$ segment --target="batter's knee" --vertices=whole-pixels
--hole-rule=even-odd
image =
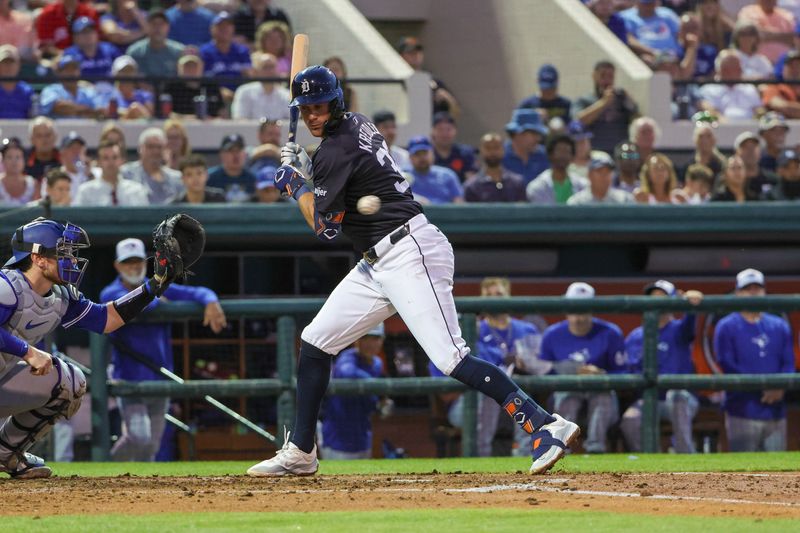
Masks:
[[[300,352],[301,356],[314,358],[319,359],[333,358],[336,354],[332,354],[325,351],[312,344],[301,338],[301,347]]]

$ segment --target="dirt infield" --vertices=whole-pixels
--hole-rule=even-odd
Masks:
[[[582,509],[663,515],[737,516],[752,518],[800,518],[800,473],[563,474],[555,472],[545,476],[481,474],[458,474],[317,476],[308,478],[254,479],[241,476],[211,477],[146,477],[124,476],[104,478],[57,477],[47,480],[15,481],[7,479],[0,480],[0,489],[8,501],[26,501],[26,506],[4,506],[0,515],[47,515],[105,513],[140,514],[172,512],[285,511],[309,510],[312,499],[314,511],[403,509],[412,508],[499,507],[530,508],[536,506],[559,509]]]

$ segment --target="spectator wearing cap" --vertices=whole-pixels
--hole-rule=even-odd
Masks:
[[[449,112],[453,117],[458,118],[461,113],[461,108],[457,100],[441,80],[432,77],[431,85],[432,90],[433,108],[434,113],[442,111]],[[409,65],[415,71],[422,71],[424,63],[424,48],[417,38],[411,37],[402,37],[395,46],[398,53]]]
[[[101,142],[97,150],[97,159],[101,172],[99,177],[88,181],[80,185],[72,205],[79,206],[141,206],[148,205],[148,191],[146,187],[134,181],[126,179],[121,175],[122,158],[120,145],[113,141],[108,140]]]
[[[762,116],[759,122],[759,135],[764,139],[764,147],[760,162],[760,166],[765,169],[774,172],[777,170],[777,159],[786,146],[786,137],[789,131],[789,127],[784,117],[780,113],[774,112],[768,112]]]
[[[676,55],[681,55],[682,51],[677,39],[680,26],[680,19],[671,9],[661,6],[654,0],[636,0],[635,5],[619,13],[625,24],[628,37],[628,43],[634,52],[646,59],[654,57],[658,52],[670,52]]]
[[[257,176],[262,168],[269,166],[276,167],[280,167],[280,148],[282,145],[282,122],[274,119],[261,119],[259,123],[258,132],[258,137],[259,145],[248,149],[248,160],[247,165],[250,171]]]
[[[40,181],[49,169],[59,167],[61,163],[58,149],[56,147],[57,139],[57,135],[54,122],[48,117],[40,116],[33,119],[29,124],[29,137],[32,147],[26,163],[25,172]]]
[[[243,77],[251,67],[251,60],[249,50],[246,46],[234,41],[234,25],[233,18],[227,11],[222,11],[214,17],[211,27],[211,40],[200,47],[200,54],[205,66],[204,73],[205,77],[220,78],[228,78],[229,80],[221,83],[225,100],[230,101],[233,97],[233,92],[239,84],[229,79],[234,78],[238,79]]]
[[[219,155],[221,164],[214,167],[209,171],[208,186],[223,189],[228,202],[239,203],[248,201],[254,192],[256,177],[250,170],[245,167],[246,157],[244,138],[238,134],[229,134],[222,139]]]
[[[448,168],[440,166],[434,164],[433,146],[428,138],[424,136],[417,136],[410,139],[408,149],[412,165],[408,177],[415,200],[425,205],[436,204],[463,203],[464,199],[464,192],[458,176]]]
[[[100,118],[103,114],[99,108],[97,93],[92,85],[83,81],[79,82],[81,60],[78,56],[64,54],[57,63],[57,77],[64,79],[59,83],[54,83],[45,87],[42,91],[40,101],[42,114],[55,118],[66,118],[70,117],[83,118]]]
[[[728,314],[716,324],[713,343],[715,356],[725,374],[754,374],[795,373],[795,362],[792,333],[788,322],[779,316],[762,312],[742,311]],[[729,450],[734,452],[753,451],[782,451],[786,449],[786,404],[783,390],[772,390],[758,391],[727,391],[723,405]],[[750,268],[737,273],[734,293],[739,297],[758,297],[766,295],[764,274],[757,270]]]
[[[695,369],[692,357],[692,346],[695,338],[696,318],[695,313],[686,313],[680,320],[671,313],[659,313],[658,324],[659,331],[657,348],[658,374],[695,374]],[[680,389],[671,389],[659,393],[659,417],[670,421],[672,428],[671,447],[678,453],[695,453],[696,449],[692,431],[692,424],[699,407],[699,401],[691,391]],[[622,415],[620,427],[631,452],[642,452],[641,439],[641,427],[643,399],[638,399]],[[680,293],[670,281],[659,280],[646,286],[644,290],[644,295],[656,298],[685,298],[693,305],[697,305],[702,301],[703,293],[695,290]],[[639,326],[630,333],[624,342],[629,373],[642,373],[644,336],[643,326]]]
[[[78,0],[57,0],[43,8],[36,18],[36,29],[43,57],[52,57],[58,54],[59,50],[63,50],[72,45],[72,23],[82,17],[88,17],[98,23],[98,15],[92,4]]]
[[[734,145],[737,155],[742,159],[745,170],[746,187],[755,195],[761,197],[768,193],[777,182],[777,175],[760,167],[761,152],[760,139],[754,132],[746,131],[741,133],[736,137]]]
[[[18,80],[0,82],[0,119],[26,119],[30,117],[32,105],[33,89],[28,83]],[[0,45],[0,77],[15,78],[20,74],[20,58],[16,47],[9,44]]]
[[[169,38],[185,45],[201,46],[211,39],[210,27],[214,17],[213,12],[203,7],[195,0],[179,0],[165,12],[170,24]]]
[[[389,110],[380,110],[375,113],[372,118],[375,125],[381,135],[387,143],[391,155],[398,167],[402,169],[408,169],[411,165],[408,151],[402,147],[396,144],[397,129],[396,118],[395,114]]]
[[[783,53],[777,60],[773,62],[773,75],[775,79],[782,80],[783,68],[786,58],[791,51],[800,49],[800,18],[798,18],[800,13],[796,13],[794,18],[798,21],[795,27],[795,29],[792,48]]]
[[[177,72],[177,63],[184,49],[183,43],[168,39],[170,27],[170,22],[164,11],[156,10],[149,13],[147,19],[147,37],[136,41],[128,47],[126,53],[137,62],[140,72],[146,76],[175,76]]]
[[[208,168],[206,160],[202,155],[196,154],[190,154],[181,160],[180,165],[180,173],[184,189],[183,193],[178,195],[173,201],[173,203],[188,203],[193,204],[216,203],[223,203],[226,201],[224,191],[217,188],[207,187],[208,177]]]
[[[112,75],[115,79],[114,88],[108,96],[107,108],[111,101],[115,101],[119,119],[139,119],[150,118],[154,112],[154,98],[151,91],[138,87],[135,80],[139,75],[137,62],[130,56],[123,55],[116,58],[112,65]]]
[[[290,20],[284,10],[277,7],[271,6],[271,0],[247,0],[242,2],[239,8],[234,15],[235,33],[238,41],[252,49],[254,45],[256,30],[261,24],[272,21],[278,21],[284,23],[287,27],[291,28]]]
[[[51,206],[62,207],[67,207],[71,205],[72,191],[70,175],[61,169],[56,168],[51,170],[47,173],[43,182],[45,186],[45,190],[43,197],[48,198]],[[33,202],[38,203],[35,199]]]
[[[173,114],[179,117],[196,118],[200,119],[217,117],[224,113],[223,106],[223,98],[218,84],[211,81],[197,81],[203,77],[204,65],[203,61],[198,55],[188,54],[181,57],[178,61],[178,77],[187,79],[180,79],[166,83],[165,92],[171,96]],[[196,114],[202,107],[195,104],[199,102],[201,96],[205,98],[205,117],[200,117]]]
[[[755,2],[742,8],[739,12],[737,22],[750,22],[757,27],[762,37],[759,52],[767,57],[773,63],[791,47],[796,23],[793,15],[784,9],[776,7],[776,0],[756,0]]]
[[[166,137],[162,129],[155,127],[150,127],[141,132],[138,141],[138,150],[139,160],[123,164],[120,171],[123,178],[142,184],[148,191],[148,204],[153,205],[161,205],[171,203],[175,198],[183,193],[183,186],[180,172],[166,166]]]
[[[568,174],[568,168],[574,156],[575,150],[574,143],[570,137],[562,134],[550,137],[547,143],[547,154],[551,168],[544,171],[526,186],[526,198],[532,203],[548,205],[565,204],[572,195],[589,186],[588,179]]]
[[[758,51],[761,39],[758,29],[753,23],[742,21],[736,23],[736,25],[731,39],[731,46],[735,51],[740,60],[744,79],[749,80],[760,80],[771,79],[773,76],[774,68],[770,60]]]
[[[751,120],[760,112],[762,104],[758,91],[751,83],[715,83],[702,86],[699,91],[701,97],[700,108],[715,115],[721,120]],[[720,52],[715,61],[715,80],[734,81],[743,80],[740,60],[734,50],[727,49]]]
[[[715,176],[719,176],[725,169],[725,158],[718,148],[715,130],[715,126],[706,122],[702,122],[698,121],[693,131],[693,142],[695,146],[694,158],[686,165],[695,163],[705,165],[713,171]],[[685,175],[685,166],[680,172],[681,175]]]
[[[645,116],[641,116],[632,121],[629,128],[629,140],[636,145],[642,160],[645,160],[655,151],[655,147],[661,134],[661,129],[653,118]]]
[[[507,170],[502,165],[504,150],[501,136],[496,133],[488,133],[482,136],[479,149],[480,156],[483,163],[479,171],[464,184],[464,197],[466,202],[524,202],[526,199],[524,182],[522,177]]]
[[[368,459],[372,457],[372,433],[371,416],[378,408],[379,398],[374,395],[349,396],[331,395],[326,398],[323,410],[325,414],[322,424],[322,456],[329,460]],[[355,342],[355,346],[342,351],[336,358],[331,374],[333,378],[354,379],[362,379],[379,378],[383,376],[383,363],[381,357],[385,335],[384,325],[381,323]]]
[[[80,76],[86,78],[107,77],[111,75],[112,62],[121,54],[115,46],[105,41],[100,41],[96,20],[89,17],[81,17],[72,22],[72,32],[74,44],[64,51],[64,55],[71,55],[80,58]]]
[[[2,0],[0,3],[0,43],[14,46],[24,61],[37,62],[38,56],[38,38],[33,23],[33,19],[30,12],[26,10],[14,9],[16,3],[11,0]]]
[[[671,199],[673,204],[701,205],[710,201],[711,191],[714,185],[715,177],[710,168],[700,164],[691,164],[687,169],[684,178],[685,182],[683,188],[671,190]]]
[[[434,149],[434,164],[449,168],[458,175],[459,179],[463,182],[476,173],[475,151],[473,147],[456,142],[457,130],[454,118],[448,112],[439,112],[434,115],[430,139]]]
[[[545,150],[541,143],[548,134],[548,130],[544,125],[538,112],[528,109],[517,109],[513,111],[511,120],[505,127],[509,139],[505,144],[505,154],[503,160],[503,167],[514,173],[521,175],[527,184],[549,167],[549,161]]]
[[[786,83],[784,84],[776,84],[766,85],[762,92],[762,100],[765,108],[779,113],[789,119],[800,118],[800,86]],[[800,51],[793,50],[788,53],[783,68],[783,80],[790,82],[796,82],[800,81]]]
[[[588,178],[589,168],[589,163],[594,155],[604,153],[600,151],[592,149],[591,140],[593,136],[578,120],[572,120],[567,129],[567,133],[573,141],[575,145],[575,154],[567,170],[569,175],[578,176],[584,178]]]
[[[537,78],[540,91],[538,95],[531,95],[520,102],[518,108],[534,109],[546,117],[548,125],[553,118],[559,118],[565,124],[569,124],[571,118],[570,113],[572,104],[570,100],[558,94],[558,72],[555,66],[548,64],[543,64],[538,71]]]
[[[595,16],[603,22],[610,31],[620,39],[623,43],[627,44],[627,30],[623,19],[615,9],[614,0],[590,0],[587,5]]]
[[[0,206],[22,206],[40,197],[40,188],[36,179],[25,173],[25,152],[21,140],[16,137],[3,139],[0,149],[4,168],[4,172],[0,173]]]
[[[733,202],[742,203],[748,201],[752,201],[759,200],[759,196],[750,190],[746,185],[746,180],[744,164],[741,157],[734,155],[727,160],[727,164],[722,181],[719,187],[713,194],[711,198],[711,202]]]
[[[281,202],[283,198],[274,183],[274,178],[278,168],[272,166],[268,166],[261,169],[256,176],[255,193],[250,200],[255,203],[265,203],[267,204]]]
[[[148,25],[146,12],[138,8],[137,2],[130,0],[120,0],[109,4],[109,10],[100,17],[100,28],[105,39],[116,46],[120,54],[124,54],[128,46],[146,36]]]
[[[622,141],[614,147],[614,157],[616,169],[616,173],[613,179],[613,186],[618,189],[632,193],[640,186],[640,172],[642,164],[642,160],[637,146],[629,141]]]
[[[567,314],[566,320],[550,325],[543,333],[540,360],[553,362],[552,373],[568,375],[600,375],[610,373],[624,373],[627,369],[625,357],[623,336],[619,326],[595,317],[588,313]],[[589,453],[602,453],[606,451],[607,430],[619,419],[617,398],[614,391],[592,392],[569,392],[557,391],[552,394],[553,411],[565,416],[570,416],[576,420],[583,404],[587,404],[587,426],[583,428],[586,436],[582,446]],[[564,296],[569,299],[589,299],[595,297],[595,289],[585,282],[574,282],[568,288]]]
[[[762,194],[762,198],[766,200],[777,201],[795,201],[800,200],[800,154],[796,150],[786,149],[779,158],[778,173],[779,179],[775,185],[769,190]]]
[[[672,203],[672,191],[678,188],[677,176],[672,162],[664,153],[654,152],[644,163],[640,172],[640,187],[633,192],[634,196],[639,203],[654,205],[655,204],[667,204]]]
[[[577,99],[574,103],[571,115],[582,122],[593,134],[593,144],[596,149],[607,152],[611,152],[617,143],[627,138],[629,124],[638,114],[638,106],[623,88],[615,87],[615,66],[610,61],[602,60],[595,64],[592,75],[594,88],[593,92]]]
[[[71,189],[71,197],[75,199],[79,186],[83,183],[94,178],[99,177],[99,169],[90,168],[88,159],[86,153],[86,148],[87,144],[84,138],[74,131],[71,131],[61,139],[59,152],[60,160],[62,164],[59,170],[67,174],[70,179]]]
[[[255,81],[241,85],[236,89],[233,99],[231,114],[233,119],[260,119],[285,120],[289,118],[289,107],[290,95],[287,89],[272,81]],[[253,53],[253,64],[252,77],[269,78],[278,78],[277,61],[273,55],[266,53]]]
[[[592,156],[589,166],[588,180],[589,186],[584,189],[573,194],[567,201],[568,205],[606,204],[611,205],[636,203],[632,193],[618,189],[612,188],[613,174],[615,166],[614,161],[610,156],[602,151]]]

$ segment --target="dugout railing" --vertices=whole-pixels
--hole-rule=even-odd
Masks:
[[[601,297],[585,300],[572,300],[559,297],[457,298],[456,302],[461,315],[462,332],[469,346],[475,347],[476,319],[479,313],[577,313],[581,312],[638,313],[642,315],[644,332],[643,369],[641,374],[574,376],[553,375],[516,377],[518,383],[528,392],[563,390],[641,390],[643,397],[642,447],[645,452],[658,452],[659,421],[658,414],[658,392],[665,389],[726,390],[800,389],[800,374],[684,375],[657,374],[658,314],[665,312],[726,313],[743,310],[783,313],[800,310],[800,295],[741,298],[732,296],[708,296],[697,307],[682,299],[653,298],[638,296]],[[277,317],[277,379],[189,380],[182,384],[167,381],[125,382],[109,382],[104,372],[94,372],[90,378],[92,413],[92,460],[109,461],[108,396],[147,396],[181,398],[199,398],[209,394],[218,397],[277,397],[278,428],[292,423],[294,412],[295,370],[298,334],[295,317],[311,315],[322,306],[323,298],[293,299],[228,300],[221,303],[229,318],[254,318]],[[331,379],[329,394],[423,395],[465,390],[462,454],[466,456],[476,456],[477,410],[477,394],[451,378],[404,377],[365,379]],[[185,303],[166,303],[147,316],[148,321],[166,321],[202,318],[202,306]],[[101,335],[91,335],[92,368],[107,368],[108,340]]]

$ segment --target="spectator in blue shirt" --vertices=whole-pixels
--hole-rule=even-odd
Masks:
[[[622,332],[617,325],[585,314],[567,314],[567,320],[552,325],[545,330],[542,341],[540,359],[553,362],[553,372],[560,374],[597,375],[609,373],[623,373],[627,370]],[[583,444],[585,450],[589,453],[605,453],[607,431],[619,418],[616,394],[612,391],[594,392],[553,392],[553,411],[573,420],[577,418],[583,404],[587,404],[587,436]],[[566,298],[582,299],[595,297],[595,289],[582,281],[570,284],[565,294]]]
[[[229,13],[223,11],[214,18],[211,28],[212,40],[206,43],[200,47],[200,53],[205,66],[204,75],[208,77],[235,78],[243,78],[252,65],[248,48],[244,45],[233,41],[235,28],[233,18]],[[232,100],[234,91],[238,85],[234,80],[223,84],[223,97],[227,96],[226,100]]]
[[[25,119],[31,117],[32,99],[34,92],[30,85],[23,81],[2,81],[0,85],[0,119]],[[17,48],[9,44],[0,46],[0,77],[14,78],[18,76],[20,69],[20,58]]]
[[[658,374],[694,374],[695,369],[691,354],[692,347],[695,337],[695,328],[696,322],[694,313],[687,313],[680,319],[676,319],[672,313],[659,314],[658,365]],[[677,453],[692,453],[696,451],[692,433],[692,422],[697,413],[699,403],[695,395],[687,390],[669,390],[660,394],[659,413],[660,418],[669,419],[672,426],[672,446]],[[623,413],[620,426],[630,451],[641,452],[641,426],[643,401],[639,399]],[[643,362],[643,329],[640,325],[628,335],[625,344],[626,355],[630,373],[641,373]],[[645,287],[645,296],[678,298],[679,294],[672,282],[659,280]],[[703,294],[692,290],[681,294],[694,305],[700,304]]]
[[[332,395],[327,398],[323,407],[322,436],[322,457],[329,460],[368,459],[372,457],[372,435],[371,416],[378,406],[378,397],[374,395]],[[382,349],[384,338],[384,325],[380,324],[356,342],[354,347],[344,350],[336,357],[332,371],[332,378],[359,379],[380,378],[383,373],[383,364],[379,354]]]
[[[128,353],[133,352],[152,361],[155,366],[173,370],[174,366],[172,350],[170,323],[150,323],[134,322],[123,326],[111,336],[113,347],[112,352],[113,378],[128,381],[147,381],[164,379],[161,375],[138,361]],[[165,417],[169,404],[169,397],[126,397],[118,400],[123,421],[123,435],[114,445],[111,451],[112,458],[117,461],[153,461],[158,450],[165,423]],[[129,238],[119,242],[116,247],[116,259],[114,266],[119,276],[101,291],[100,302],[112,302],[146,281],[146,256],[144,243],[140,239]],[[226,318],[215,293],[211,289],[174,284],[165,291],[163,298],[176,301],[193,301],[205,306],[203,324],[209,326],[214,333],[220,333],[226,326]],[[160,300],[156,299],[146,308],[145,313],[157,307]]]
[[[475,158],[475,149],[471,146],[455,142],[457,134],[455,119],[446,111],[435,113],[433,120],[433,126],[431,132],[431,141],[434,148],[435,164],[440,166],[449,168],[458,175],[459,179],[463,182],[473,176],[477,170]]]
[[[150,118],[154,111],[154,98],[152,92],[137,86],[137,82],[131,79],[139,76],[137,63],[131,56],[123,55],[114,60],[112,67],[112,74],[116,80],[112,92],[107,95],[108,102],[115,99],[117,106],[118,119],[133,119]],[[104,107],[108,105],[107,101]]]
[[[791,330],[786,320],[775,315],[759,312],[743,311],[729,314],[717,323],[714,335],[714,352],[723,371],[728,374],[795,373],[795,360]],[[727,390],[724,405],[726,429],[730,451],[786,451],[787,428],[786,407],[783,390],[773,390],[737,392]],[[766,295],[764,274],[754,269],[745,269],[736,275],[735,295],[742,297],[756,297]]]
[[[98,118],[102,117],[102,112],[98,110],[97,95],[93,86],[86,82],[79,82],[81,59],[76,56],[65,54],[59,60],[57,64],[57,76],[65,79],[60,83],[54,83],[44,88],[41,94],[41,114],[55,118],[75,117],[90,118]]]
[[[511,121],[505,126],[509,139],[505,146],[505,153],[502,164],[504,168],[523,177],[526,185],[550,166],[545,150],[541,143],[548,134],[548,130],[542,122],[541,116],[537,111],[529,109],[515,109]]]
[[[64,51],[64,55],[71,55],[80,58],[81,76],[86,78],[103,77],[110,76],[113,62],[120,54],[119,50],[113,45],[107,42],[99,40],[99,34],[94,20],[88,17],[79,17],[72,25],[73,45]]]
[[[620,15],[614,11],[614,4],[613,0],[593,0],[588,3],[591,10],[595,15],[599,19],[605,24],[610,31],[620,39],[623,43],[628,44],[627,31],[624,21]]]
[[[235,203],[248,202],[255,191],[256,175],[245,166],[247,155],[245,151],[245,143],[243,137],[238,134],[231,134],[224,137],[221,143],[219,155],[221,164],[209,169],[208,186],[225,190],[226,201]]]
[[[540,94],[530,96],[523,100],[517,107],[537,110],[546,117],[547,124],[550,124],[550,120],[557,118],[561,120],[565,125],[570,123],[570,110],[572,104],[570,100],[558,94],[558,72],[554,65],[549,64],[545,64],[540,67],[537,75]]]
[[[671,52],[678,56],[681,56],[681,48],[677,39],[680,26],[680,19],[671,9],[659,6],[657,0],[637,0],[636,5],[619,13],[625,23],[628,36],[628,43],[638,53],[645,51],[649,56],[654,56],[659,52]]]
[[[214,15],[211,11],[201,6],[194,0],[178,0],[175,5],[166,11],[170,26],[169,39],[188,45],[200,46],[211,39],[210,28]]]
[[[415,200],[423,204],[437,204],[460,203],[464,201],[464,192],[458,176],[451,169],[440,166],[434,165],[433,145],[426,136],[416,136],[409,141],[408,150],[410,156],[412,167],[408,173],[408,177]]]

